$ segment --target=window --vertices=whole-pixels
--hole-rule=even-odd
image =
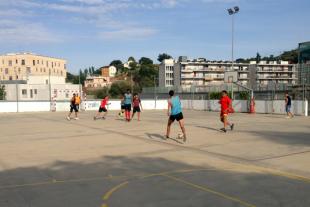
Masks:
[[[30,98],[33,98],[33,91],[34,90],[30,89]]]
[[[33,60],[33,66],[35,66],[35,60]]]
[[[39,64],[39,60],[37,60],[37,64]]]
[[[48,84],[48,80],[46,79],[45,83]]]
[[[4,65],[4,60],[2,60],[2,64]]]
[[[19,77],[17,76],[19,75],[16,75],[16,79],[17,81]]]
[[[22,94],[23,98],[27,98],[27,90],[26,89],[22,89]]]
[[[8,64],[10,65],[8,66],[12,66],[12,60],[9,60]]]
[[[21,65],[25,65],[25,61],[26,60],[22,59]]]
[[[5,74],[8,74],[8,68],[5,68]]]
[[[36,72],[38,72],[38,68],[36,68]]]
[[[34,89],[34,94],[37,95],[37,89]]]
[[[18,67],[18,73],[22,72],[21,71],[20,67],[19,69]]]
[[[66,69],[66,64],[64,64],[64,69]]]
[[[12,80],[12,76],[9,76],[9,80]]]
[[[16,61],[16,64],[18,64],[18,60],[16,59],[15,63]]]
[[[28,74],[31,73],[31,69],[32,68],[28,67],[27,66],[26,71]]]
[[[46,65],[48,68],[48,61],[46,61]]]
[[[54,67],[54,63],[52,61],[52,69]]]

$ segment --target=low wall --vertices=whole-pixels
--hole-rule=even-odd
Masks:
[[[50,111],[50,102],[46,101],[26,101],[20,102],[0,101],[0,112],[39,112]],[[266,101],[260,100],[255,102],[255,109],[256,113],[266,113],[285,114],[285,106],[284,101],[279,100],[271,101]],[[220,105],[218,104],[218,100],[181,100],[183,109],[189,109],[211,111],[220,111]],[[155,104],[154,100],[142,100],[142,106],[144,110],[160,110],[167,109],[167,100],[157,100]],[[233,107],[236,112],[245,113],[249,111],[249,105],[248,101],[240,100],[233,100]],[[100,100],[90,100],[81,104],[80,108],[85,109],[88,111],[98,110],[100,104]],[[304,115],[305,102],[301,101],[292,101],[292,112],[297,115]],[[69,102],[62,101],[60,102],[56,102],[56,111],[67,111],[71,108]],[[108,106],[108,110],[120,110],[120,101],[112,100]]]

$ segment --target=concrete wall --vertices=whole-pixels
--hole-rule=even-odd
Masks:
[[[16,103],[17,102],[0,101],[0,112],[31,112],[46,111],[50,111],[50,102],[46,101],[24,101]],[[184,109],[189,109],[211,111],[220,111],[220,105],[218,104],[218,100],[182,100],[182,105]],[[285,114],[284,101],[255,101],[255,109],[256,113],[264,113]],[[156,108],[154,100],[142,100],[142,106],[144,110],[155,110],[153,109],[162,110],[167,109],[167,100],[160,100],[156,101]],[[243,100],[237,100],[233,101],[234,112],[240,113],[238,112],[244,113],[248,112],[248,102]],[[80,107],[82,109],[86,109],[86,111],[93,111],[98,110],[100,104],[100,100],[88,100],[90,101],[83,102]],[[301,101],[292,101],[292,112],[297,115],[304,115],[304,103]],[[70,109],[70,105],[68,101],[56,101],[56,111],[67,111]],[[108,106],[108,110],[120,110],[120,101],[115,100],[111,100]]]

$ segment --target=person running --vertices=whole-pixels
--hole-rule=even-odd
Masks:
[[[167,127],[166,138],[169,138],[171,126],[171,125],[176,119],[178,122],[183,134],[182,137],[183,137],[183,141],[186,142],[186,135],[184,123],[184,119],[182,111],[181,103],[179,97],[174,95],[174,91],[170,89],[169,94],[168,105],[168,109],[167,113],[169,117]]]
[[[221,106],[221,110],[220,119],[222,123],[223,121],[224,126],[225,127],[220,129],[220,130],[226,133],[226,129],[227,125],[231,127],[230,128],[232,131],[234,128],[234,124],[229,122],[228,121],[228,115],[232,110],[232,102],[230,98],[229,99],[228,94],[226,90],[223,90],[222,93],[221,100],[220,98],[219,103]]]
[[[121,110],[118,115],[119,115],[119,118],[123,118],[124,117],[125,107],[124,98],[124,94],[122,94],[120,98],[121,98],[121,103],[120,101],[121,106]]]
[[[132,95],[129,88],[128,90],[127,88],[127,91],[124,96],[124,100],[125,116],[127,121],[129,122],[131,117],[130,116],[131,111]]]
[[[81,99],[78,93],[77,93],[75,98],[75,102],[77,110],[79,110],[80,102],[81,104]]]
[[[285,111],[286,109],[287,117],[285,118],[292,118],[294,116],[291,112],[291,98],[288,94],[288,92],[286,92],[285,97]]]
[[[96,115],[94,116],[94,120],[101,119],[105,119],[106,116],[108,112],[106,106],[109,105],[108,100],[109,102],[109,97],[107,96],[105,96],[102,100],[98,111]],[[104,112],[104,115],[102,116],[99,115],[103,112]]]
[[[73,94],[73,96],[70,101],[70,111],[67,117],[68,120],[71,120],[71,115],[74,110],[75,114],[75,118],[73,119],[77,120],[79,119],[78,116],[78,110],[76,106],[77,106],[76,103],[76,94]]]
[[[132,105],[133,103],[133,113],[131,118],[133,119],[133,118],[135,114],[136,113],[137,113],[138,119],[139,122],[140,120],[140,116],[142,108],[141,100],[138,95],[137,93],[135,94],[134,95],[133,100]]]

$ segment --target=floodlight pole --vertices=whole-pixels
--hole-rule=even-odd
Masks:
[[[234,66],[234,15],[235,13],[231,15],[232,17],[232,49],[231,54],[232,62],[231,69],[233,72]]]

